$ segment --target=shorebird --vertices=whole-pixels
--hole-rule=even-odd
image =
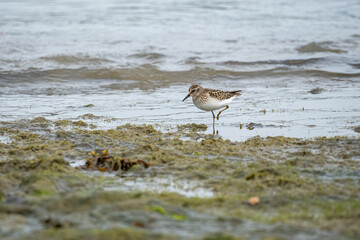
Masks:
[[[211,89],[204,88],[199,85],[192,85],[189,89],[189,94],[182,100],[184,101],[191,96],[193,101],[194,105],[198,108],[205,111],[211,111],[213,116],[213,131],[215,124],[215,115],[213,111],[223,108],[216,117],[218,121],[221,113],[229,108],[228,104],[231,103],[234,98],[241,95],[241,90],[231,91],[226,91]]]

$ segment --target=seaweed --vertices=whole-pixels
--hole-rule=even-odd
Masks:
[[[108,150],[102,150],[101,152],[93,151],[88,153],[89,157],[84,160],[86,160],[85,165],[83,165],[76,167],[77,169],[90,170],[97,170],[105,172],[105,171],[109,172],[121,170],[126,171],[130,170],[133,166],[138,165],[143,165],[144,168],[148,168],[153,165],[152,163],[148,163],[142,160],[126,159],[122,158],[118,159],[114,158],[113,156],[109,154]]]

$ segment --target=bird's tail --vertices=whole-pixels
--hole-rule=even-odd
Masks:
[[[228,91],[228,93],[238,96],[240,96],[242,94],[242,90],[237,90],[235,91]]]

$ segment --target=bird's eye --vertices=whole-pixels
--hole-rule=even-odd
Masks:
[[[195,90],[192,90],[191,93],[195,92]]]

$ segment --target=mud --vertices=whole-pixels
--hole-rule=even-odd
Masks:
[[[203,127],[195,124],[179,126],[177,131],[163,133],[151,125],[123,125],[107,130],[95,130],[90,127],[89,117],[79,121],[63,120],[53,121],[40,117],[34,119],[0,123],[0,139],[7,139],[0,142],[0,239],[77,239],[81,238],[104,239],[271,239],[358,239],[360,220],[360,138],[341,137],[308,139],[289,138],[280,136],[263,138],[255,137],[243,142],[233,142],[217,136],[202,133]],[[101,153],[105,150],[111,154],[112,159],[138,159],[154,165],[147,168],[139,164],[125,171],[120,168],[110,172],[79,170],[73,166],[84,164],[89,152],[93,151]],[[255,196],[261,200],[257,205],[252,206],[247,203],[248,199]]]

